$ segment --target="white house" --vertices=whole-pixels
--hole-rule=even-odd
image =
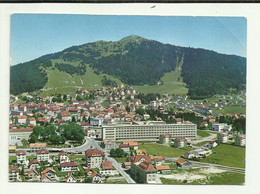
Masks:
[[[37,156],[37,160],[40,161],[47,161],[48,163],[49,159],[49,151],[46,149],[42,149],[40,150],[39,150],[36,152]]]
[[[22,150],[20,150],[16,152],[16,162],[19,164],[25,164],[26,162],[26,152]]]
[[[20,180],[19,171],[19,169],[17,167],[13,166],[9,168],[9,181],[13,182],[17,180]]]
[[[73,162],[64,162],[60,164],[60,168],[62,172],[65,172],[68,171],[66,172],[71,171],[78,171],[78,167],[77,163]]]
[[[109,175],[111,176],[119,174],[117,170],[115,169],[110,161],[106,161],[101,164],[101,168],[99,168],[99,173],[102,175]]]
[[[235,138],[235,145],[241,146],[245,146],[246,142],[246,138],[245,135],[236,135]]]
[[[217,142],[223,143],[227,143],[228,139],[228,137],[226,133],[218,133],[217,136]]]
[[[76,183],[77,182],[75,178],[73,177],[71,173],[69,173],[67,177],[65,179],[66,182],[69,183]]]
[[[59,159],[60,163],[66,162],[70,162],[70,161],[69,157],[67,153],[62,151],[62,152],[59,153]]]

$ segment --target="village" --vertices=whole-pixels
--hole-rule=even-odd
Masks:
[[[245,121],[246,115],[242,112],[221,114],[223,108],[233,106],[245,107],[245,93],[241,91],[239,95],[230,96],[218,95],[214,96],[214,101],[206,100],[191,100],[188,96],[170,95],[166,93],[146,103],[142,101],[149,100],[148,96],[142,96],[132,87],[121,85],[117,87],[105,87],[89,91],[85,89],[79,89],[75,96],[57,94],[46,97],[36,96],[27,94],[18,96],[10,95],[9,156],[9,182],[52,182],[107,183],[136,183],[167,184],[196,183],[205,184],[204,180],[209,180],[208,175],[222,173],[238,174],[244,176],[245,172],[244,148],[246,144],[245,132],[241,123]],[[242,153],[234,164],[218,158],[218,153],[227,154],[221,151],[230,149],[233,154]]]

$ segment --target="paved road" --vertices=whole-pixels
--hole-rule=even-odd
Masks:
[[[111,162],[117,171],[125,178],[128,183],[135,183],[135,181],[129,176],[130,175],[126,173],[122,167],[121,164],[120,164],[113,158],[109,157],[109,154],[98,145],[97,142],[93,139],[88,138],[93,148],[95,148],[105,153],[105,156],[107,160]]]
[[[214,133],[210,133],[210,136],[206,137],[203,137],[197,140],[192,140],[192,144],[196,144],[204,141],[210,141],[214,140],[217,136],[218,135]]]

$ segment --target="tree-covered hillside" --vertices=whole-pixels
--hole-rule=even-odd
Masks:
[[[99,41],[71,47],[56,53],[43,56],[37,60],[11,67],[11,93],[16,94],[28,91],[32,91],[44,87],[48,78],[44,70],[46,67],[39,65],[39,61],[53,61],[52,70],[48,69],[48,72],[53,70],[65,72],[73,76],[86,76],[87,67],[97,75],[101,76],[103,86],[113,84],[109,83],[109,79],[104,79],[103,76],[108,75],[118,79],[127,84],[135,86],[154,85],[159,81],[163,84],[161,79],[167,72],[180,71],[183,79],[178,79],[186,83],[189,90],[188,94],[193,98],[200,98],[209,97],[217,93],[224,94],[228,92],[231,87],[237,91],[245,88],[246,78],[246,59],[238,56],[220,54],[209,50],[180,47],[168,44],[163,44],[159,42],[132,35],[124,38],[118,41]],[[182,67],[179,66],[181,60]]]
[[[37,59],[28,62],[19,64],[11,67],[10,72],[11,76],[10,77],[10,90],[11,94],[19,94],[25,92],[31,92],[44,87],[48,80],[47,73],[45,72],[45,68],[51,66],[51,61],[49,60],[41,59]]]

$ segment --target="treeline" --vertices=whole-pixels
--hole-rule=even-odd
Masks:
[[[106,86],[110,86],[117,87],[117,85],[118,85],[116,81],[109,79],[108,80],[106,76],[103,76],[102,80],[101,81],[102,85]]]
[[[226,123],[230,125],[232,125],[232,131],[234,131],[244,134],[246,133],[246,118],[242,117],[237,118],[224,116],[219,116],[221,117],[217,117],[216,122],[222,123]]]
[[[150,104],[150,101],[152,101],[156,100],[157,96],[159,100],[161,97],[161,95],[157,93],[150,93],[146,94],[140,93],[138,94],[137,94],[135,98],[138,99],[140,99],[143,104]]]
[[[86,72],[86,65],[84,63],[80,63],[79,67],[78,65],[77,67],[70,64],[60,63],[56,63],[55,66],[59,71],[62,71],[67,73],[71,75],[75,74],[80,75],[84,75]]]
[[[16,95],[25,92],[31,92],[44,87],[48,80],[47,74],[44,68],[49,67],[52,65],[50,60],[41,59],[37,59],[35,60],[13,66],[11,66],[10,71],[10,93]]]
[[[185,51],[184,63],[182,69],[182,74],[183,80],[187,85],[189,89],[188,95],[193,99],[202,99],[210,97],[216,94],[228,94],[230,88],[236,89],[237,91],[245,89],[246,79],[246,59],[238,56],[219,54],[215,52],[202,49],[189,49],[187,48],[183,50]]]

